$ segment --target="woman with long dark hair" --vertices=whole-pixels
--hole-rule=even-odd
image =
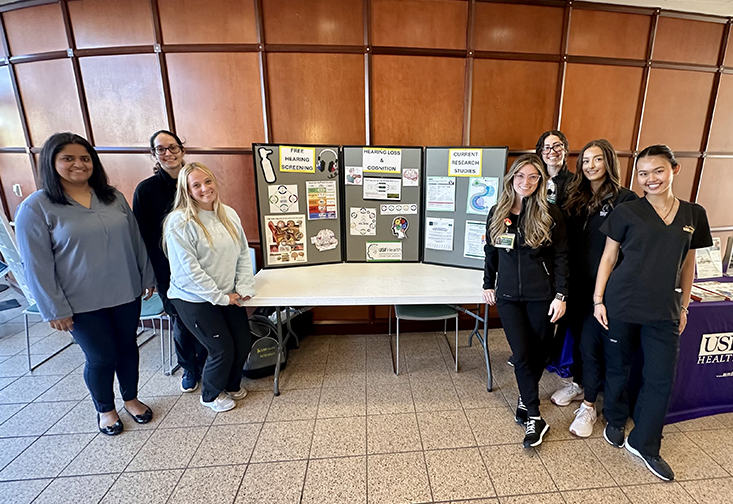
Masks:
[[[549,427],[540,415],[539,384],[547,357],[549,344],[553,338],[554,324],[565,313],[565,299],[567,295],[567,245],[563,215],[557,207],[547,202],[544,166],[535,154],[525,154],[517,158],[504,178],[502,194],[487,218],[484,283],[484,300],[491,305],[496,305],[508,342],[513,352],[515,374],[520,394],[514,421],[525,425],[524,447],[540,445]]]
[[[99,431],[108,435],[117,435],[124,429],[114,403],[113,378],[117,376],[125,409],[136,423],[146,423],[152,420],[152,411],[137,399],[139,353],[136,340],[143,290],[147,300],[154,291],[155,279],[136,220],[123,195],[110,185],[97,153],[85,139],[72,133],[56,133],[46,141],[41,151],[39,169],[42,189],[30,195],[19,207],[16,219],[17,240],[28,284],[42,317],[56,330],[70,331],[86,356],[84,377],[95,405]]]
[[[536,153],[541,159],[548,176],[546,181],[548,202],[553,203],[562,209],[567,193],[567,188],[574,175],[568,170],[567,163],[567,158],[569,150],[569,143],[565,135],[560,130],[550,130],[544,132],[539,138],[536,145]]]
[[[605,347],[606,362],[604,412],[607,422],[603,438],[617,449],[625,446],[630,453],[641,458],[649,470],[659,478],[668,481],[674,479],[674,472],[659,453],[665,417],[669,403],[679,351],[679,338],[687,323],[687,313],[695,266],[695,249],[713,245],[705,209],[699,205],[679,200],[673,193],[672,183],[681,168],[670,148],[665,145],[654,145],[643,149],[636,161],[636,177],[646,196],[618,206],[600,229],[607,236],[605,248],[599,265],[593,298],[595,319],[609,332]],[[626,439],[624,430],[629,414],[628,400],[625,393],[634,355],[640,346],[643,352],[642,384],[633,414],[634,426]],[[623,261],[617,261],[622,252]]]

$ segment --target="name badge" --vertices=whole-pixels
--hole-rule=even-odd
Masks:
[[[503,233],[498,235],[495,241],[494,246],[498,248],[509,249],[514,249],[515,235],[514,233]]]

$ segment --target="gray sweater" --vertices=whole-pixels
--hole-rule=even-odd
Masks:
[[[73,315],[121,305],[132,301],[141,295],[143,288],[155,286],[155,277],[139,231],[137,221],[123,195],[117,190],[115,202],[106,205],[92,193],[91,208],[87,208],[72,200],[70,205],[60,205],[51,202],[43,191],[37,191],[24,200],[16,213],[16,236],[27,282],[44,321],[63,319]]]

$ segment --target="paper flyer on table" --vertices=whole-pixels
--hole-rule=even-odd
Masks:
[[[401,179],[397,178],[376,178],[364,177],[363,182],[363,200],[386,200],[401,201]]]
[[[696,250],[695,260],[696,262],[696,278],[701,279],[723,277],[722,265],[721,244],[721,237],[714,237],[712,246],[699,249]]]
[[[426,221],[425,244],[425,248],[434,250],[453,251],[454,219],[444,218],[436,218],[428,217]]]
[[[495,177],[477,177],[471,178],[468,186],[467,207],[466,212],[470,214],[484,215],[487,216],[492,206],[496,205],[499,179]]]
[[[337,189],[335,180],[330,180],[326,181],[306,181],[306,190],[308,198],[308,220],[333,219],[337,219],[337,206],[336,199]]]
[[[427,177],[427,200],[426,211],[440,211],[451,212],[455,211],[455,178],[451,177]]]
[[[486,223],[478,221],[466,221],[465,225],[464,246],[464,257],[485,260],[485,252],[484,248],[486,243]]]

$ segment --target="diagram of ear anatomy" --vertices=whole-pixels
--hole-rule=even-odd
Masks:
[[[274,151],[263,147],[258,148],[258,154],[260,158],[261,162],[261,166],[264,174],[265,179],[267,183],[273,183],[276,181],[276,177],[274,169],[271,162],[268,157]]]

